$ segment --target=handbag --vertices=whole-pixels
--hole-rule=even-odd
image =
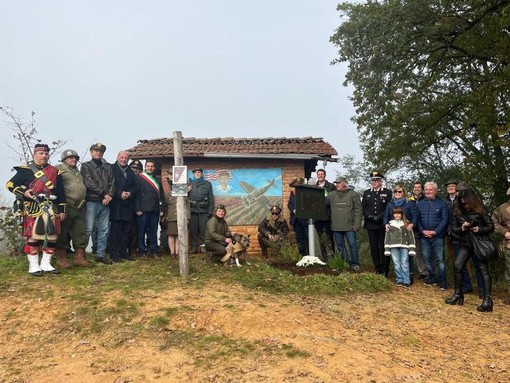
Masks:
[[[483,262],[490,262],[494,260],[498,259],[499,253],[492,240],[487,236],[483,237],[474,235],[472,235],[472,241],[473,245],[474,253],[477,258]]]

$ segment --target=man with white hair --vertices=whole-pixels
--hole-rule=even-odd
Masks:
[[[418,202],[417,207],[419,215],[418,220],[418,228],[420,235],[420,240],[422,248],[422,252],[427,266],[428,273],[428,277],[424,284],[427,286],[433,286],[439,283],[440,290],[446,290],[447,286],[446,279],[446,270],[444,256],[444,240],[447,230],[449,219],[449,214],[448,207],[445,201],[437,196],[438,190],[438,185],[434,182],[425,182],[424,191],[425,198]],[[434,256],[437,263],[437,274],[436,272],[433,257]]]

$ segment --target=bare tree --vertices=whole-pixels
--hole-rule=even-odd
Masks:
[[[42,140],[38,138],[37,123],[35,119],[35,112],[31,112],[30,120],[28,122],[25,117],[17,115],[12,107],[6,106],[0,106],[0,111],[9,119],[5,122],[13,133],[13,138],[17,145],[6,142],[6,145],[18,156],[13,159],[22,162],[28,162],[33,159],[32,156],[32,151],[35,144],[41,142]],[[52,142],[49,144],[50,150],[50,156],[66,145],[67,141],[65,140],[57,140]]]

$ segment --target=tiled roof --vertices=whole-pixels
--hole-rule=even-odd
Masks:
[[[230,137],[216,138],[196,138],[192,137],[188,138],[183,138],[183,157],[205,156],[208,154],[231,154],[239,156],[246,155],[252,155],[277,154],[281,156],[286,154],[290,155],[305,155],[325,157],[335,156],[338,154],[331,144],[327,143],[321,138],[306,137],[300,138],[288,138],[284,137],[276,138],[271,137],[263,138],[234,138]],[[166,157],[173,156],[173,138],[160,138],[158,139],[150,139],[139,140],[136,146],[128,150],[131,158],[138,159]]]

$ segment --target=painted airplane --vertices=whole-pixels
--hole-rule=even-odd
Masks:
[[[269,183],[264,186],[258,189],[252,185],[246,182],[242,181],[239,182],[239,186],[249,195],[242,196],[242,203],[245,208],[249,208],[252,204],[257,203],[261,206],[268,209],[271,208],[272,205],[269,199],[264,195],[270,188],[274,186],[277,179],[282,176],[277,176],[276,178],[266,181]]]

